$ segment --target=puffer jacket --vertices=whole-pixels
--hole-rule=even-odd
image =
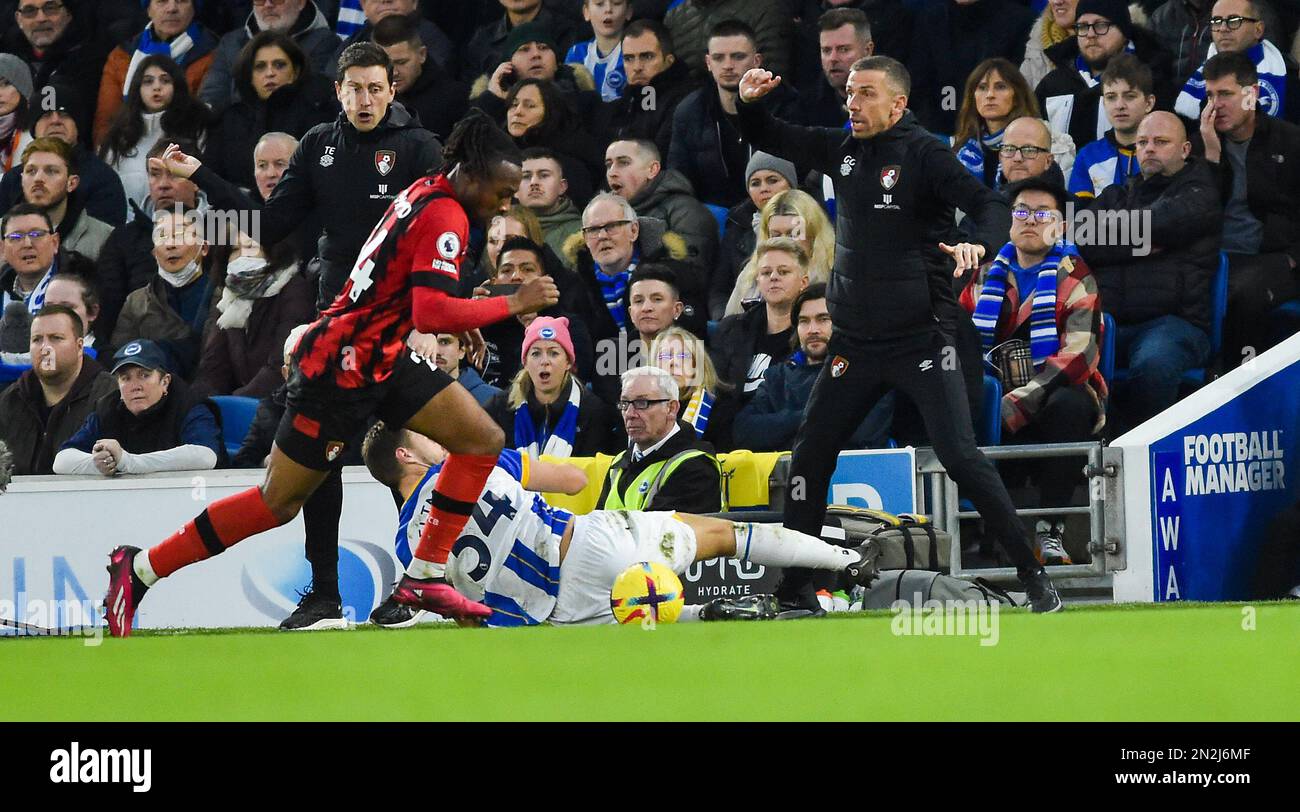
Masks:
[[[1126,184],[1107,187],[1091,204],[1088,212],[1122,212],[1131,218],[1129,223],[1149,223],[1149,254],[1136,256],[1132,238],[1123,245],[1098,245],[1096,239],[1081,239],[1082,222],[1076,218],[1075,231],[1080,253],[1099,280],[1103,306],[1122,325],[1136,324],[1173,314],[1208,332],[1210,325],[1211,281],[1218,266],[1222,229],[1222,209],[1215,175],[1203,159],[1192,156],[1182,170],[1171,177],[1131,178]]]
[[[213,60],[198,92],[198,98],[205,103],[218,115],[244,94],[236,88],[233,73],[234,67],[244,46],[261,31],[254,16],[250,13],[243,26],[229,32],[222,36],[213,55]],[[341,46],[337,35],[331,28],[327,19],[314,2],[308,2],[287,33],[303,49],[313,73],[332,78],[337,57]]]

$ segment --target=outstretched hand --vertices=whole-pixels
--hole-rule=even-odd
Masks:
[[[963,242],[955,245],[950,245],[941,242],[938,247],[945,253],[954,258],[956,265],[953,273],[954,277],[961,277],[969,270],[978,268],[986,250],[981,245]]]
[[[202,163],[198,158],[186,154],[174,143],[170,143],[161,156],[148,159],[148,165],[152,168],[161,168],[174,176],[188,179],[201,167]]]
[[[774,74],[770,71],[762,68],[752,68],[745,73],[740,82],[738,90],[741,100],[747,102],[755,101],[764,97],[778,86],[782,81],[781,77]]]

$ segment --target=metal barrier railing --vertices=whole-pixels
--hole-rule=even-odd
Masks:
[[[1085,473],[1089,505],[1058,508],[1022,508],[1015,512],[1022,517],[1085,515],[1089,517],[1089,563],[1054,566],[1049,569],[1054,580],[1077,578],[1095,579],[1125,567],[1123,538],[1116,533],[1123,529],[1122,470],[1122,455],[1119,449],[1108,449],[1097,442],[985,447],[980,450],[990,459],[1035,459],[1066,456],[1086,457]],[[926,495],[928,512],[936,525],[951,535],[950,567],[952,576],[970,578],[981,577],[996,581],[1016,581],[1016,573],[1013,567],[966,569],[961,562],[961,520],[980,517],[977,511],[961,509],[957,486],[949,477],[930,447],[916,449],[917,469],[917,493]]]

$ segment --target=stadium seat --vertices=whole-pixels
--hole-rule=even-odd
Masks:
[[[254,398],[234,396],[214,396],[210,399],[216,404],[221,414],[223,431],[223,440],[228,455],[233,456],[239,449],[252,423],[257,410],[258,400]]]
[[[704,204],[707,209],[712,213],[718,224],[719,238],[722,238],[728,214],[728,209],[721,206],[709,204]]]
[[[1271,329],[1271,339],[1273,344],[1279,343],[1300,331],[1300,299],[1294,299],[1284,303],[1273,310],[1270,315]]]
[[[1115,375],[1116,339],[1116,324],[1114,318],[1108,313],[1102,313],[1102,326],[1103,332],[1100,351],[1099,371],[1109,386],[1112,382]]]
[[[997,378],[985,373],[983,391],[983,419],[976,427],[976,438],[979,445],[984,446],[995,446],[1000,444],[1001,438],[1001,402],[1003,393],[1001,384]]]

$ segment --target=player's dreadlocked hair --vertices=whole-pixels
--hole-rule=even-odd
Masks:
[[[456,123],[443,150],[443,173],[448,172],[457,165],[463,166],[465,171],[478,177],[488,177],[500,161],[522,165],[522,154],[509,135],[496,124],[488,115],[475,107]]]

